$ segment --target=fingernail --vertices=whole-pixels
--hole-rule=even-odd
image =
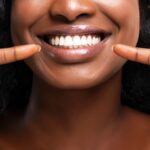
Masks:
[[[41,46],[39,45],[34,45],[36,48],[39,53],[41,50]]]
[[[39,53],[41,50],[41,46],[37,45],[39,46],[37,46],[38,48]]]
[[[36,44],[31,44],[27,46],[34,48],[33,49],[39,52],[41,51],[41,46]]]
[[[112,45],[111,49],[113,50],[111,51],[114,51],[115,45]]]

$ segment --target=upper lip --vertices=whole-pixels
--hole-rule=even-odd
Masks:
[[[42,36],[49,35],[54,36],[58,35],[59,37],[59,35],[64,36],[69,35],[73,36],[74,35],[82,35],[95,34],[97,35],[102,33],[106,35],[110,35],[112,32],[101,28],[96,26],[80,25],[68,26],[63,25],[59,26],[51,27],[51,28],[40,33],[38,33],[38,36]]]

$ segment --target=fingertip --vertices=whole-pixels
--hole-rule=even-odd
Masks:
[[[41,50],[41,46],[39,45],[37,45],[37,51],[40,52]]]
[[[33,45],[28,45],[36,51],[39,52],[41,51],[41,46],[37,44],[31,44]]]
[[[114,53],[115,50],[115,44],[114,46],[113,44],[111,48]]]
[[[116,53],[116,51],[118,44],[116,45],[117,44],[113,45],[112,46],[112,51]]]
[[[112,46],[113,51],[118,54],[119,52],[126,51],[128,48],[129,50],[129,46],[128,46],[121,44],[116,44]]]

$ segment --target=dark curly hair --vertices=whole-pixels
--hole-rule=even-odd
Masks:
[[[32,85],[32,72],[24,62],[20,61],[21,62],[17,62],[5,65],[0,65],[0,108],[2,112],[9,110],[24,110],[28,103],[31,91]],[[127,105],[134,108],[147,113],[150,113],[150,69],[148,65],[144,65],[132,62],[127,62],[123,68],[122,89],[122,104]],[[10,20],[11,4],[11,0],[0,0],[0,48],[5,47],[12,46],[10,31]],[[140,6],[141,25],[140,34],[139,40],[137,46],[148,48],[150,47],[150,10],[149,6],[150,0],[139,0]]]

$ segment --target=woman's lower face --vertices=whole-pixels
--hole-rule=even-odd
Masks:
[[[70,89],[75,89],[88,88],[105,82],[119,72],[126,61],[113,53],[112,46],[117,43],[120,43],[128,45],[135,46],[137,42],[139,33],[139,0],[62,0],[12,0],[11,25],[12,39],[15,45],[35,43],[40,44],[42,48],[41,52],[26,60],[27,65],[32,69],[33,73],[50,85],[61,88]]]

